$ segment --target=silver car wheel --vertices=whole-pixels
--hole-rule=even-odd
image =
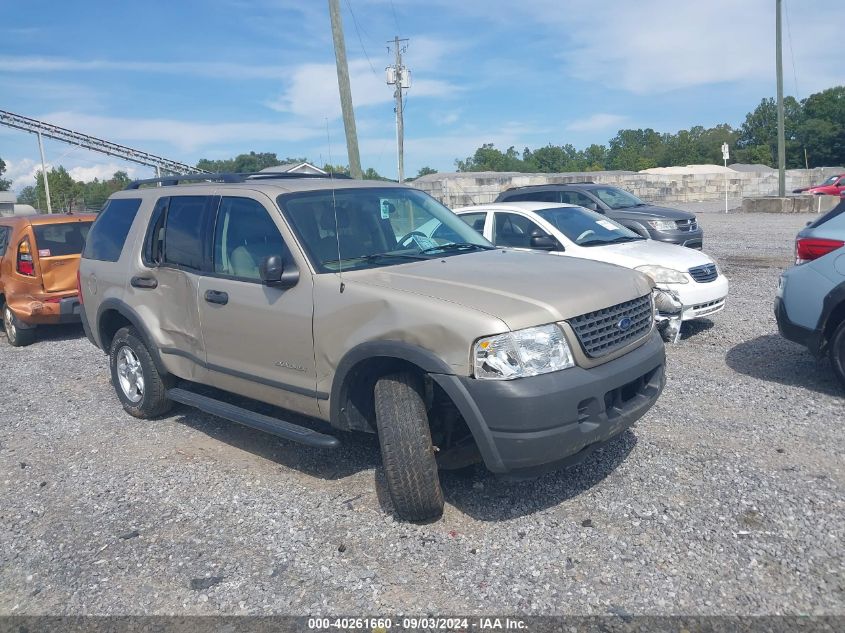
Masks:
[[[133,403],[137,403],[143,398],[144,392],[144,384],[143,369],[136,353],[129,346],[123,346],[118,350],[117,357],[117,371],[118,379],[121,389],[128,400]]]
[[[6,305],[4,312],[4,325],[8,338],[15,339],[17,335],[16,328],[14,321],[14,317],[12,312],[10,308]]]

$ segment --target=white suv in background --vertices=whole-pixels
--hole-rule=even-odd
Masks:
[[[499,203],[459,208],[454,210],[464,221],[497,246],[549,252],[553,254],[603,261],[643,272],[654,280],[657,290],[655,294],[658,318],[671,341],[678,342],[682,322],[712,315],[725,307],[729,284],[712,258],[700,251],[645,238],[605,216],[576,205],[528,201],[522,202]],[[436,238],[443,229],[433,227],[432,236]]]

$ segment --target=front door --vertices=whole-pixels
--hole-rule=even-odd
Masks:
[[[316,395],[316,377],[312,331],[313,303],[311,274],[301,269],[297,284],[284,290],[262,284],[259,272],[260,262],[270,255],[281,255],[287,267],[294,264],[279,227],[281,220],[279,212],[269,199],[258,193],[244,192],[238,196],[225,196],[220,199],[213,237],[211,273],[200,279],[198,301],[210,381],[217,387],[281,406],[317,414]]]

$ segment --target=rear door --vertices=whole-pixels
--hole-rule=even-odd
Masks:
[[[263,285],[258,271],[262,260],[271,255],[281,255],[287,269],[294,265],[292,255],[280,229],[281,217],[273,202],[261,193],[244,191],[235,196],[223,196],[220,200],[213,234],[211,271],[199,281],[198,302],[210,380],[214,386],[285,407],[317,415],[316,378],[312,328],[313,310],[313,282],[309,272],[301,268],[297,284],[286,289]]]
[[[32,228],[34,240],[33,252],[36,257],[37,270],[40,271],[42,286],[45,292],[67,292],[76,288],[76,276],[79,261],[92,221],[73,220],[68,222],[43,224],[34,224]]]
[[[210,226],[218,198],[207,195],[176,195],[159,198],[150,219],[142,253],[142,267],[130,272],[130,285],[127,296],[129,303],[149,329],[170,371],[183,378],[198,380],[205,375],[205,362],[206,356],[197,304],[200,279],[207,269],[210,256]]]

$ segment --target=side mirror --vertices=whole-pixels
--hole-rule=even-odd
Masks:
[[[284,266],[281,257],[277,255],[273,255],[264,258],[259,265],[259,274],[262,281],[265,285],[276,285],[281,281],[284,270]]]
[[[530,244],[530,248],[538,250],[546,250],[551,251],[560,249],[558,242],[555,238],[538,230],[532,231],[529,243]]]

